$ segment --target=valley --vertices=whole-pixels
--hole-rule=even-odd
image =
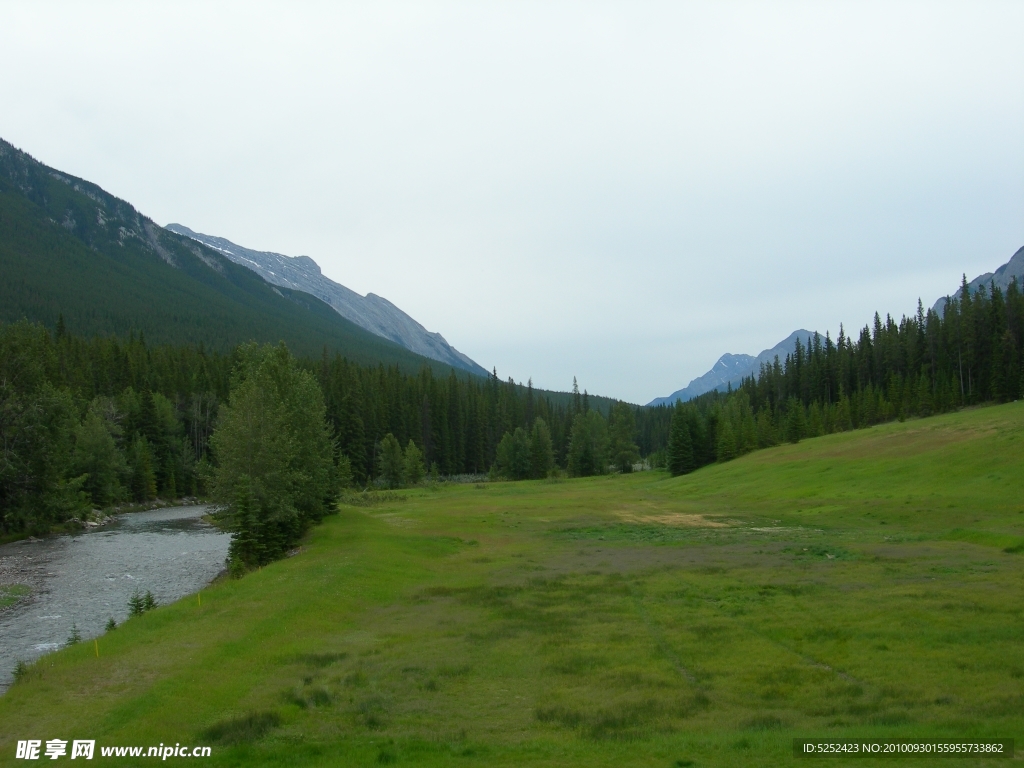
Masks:
[[[674,479],[663,472],[507,483],[433,484],[397,492],[345,495],[336,514],[309,532],[295,555],[204,591],[130,620],[92,644],[62,650],[36,663],[0,700],[0,761],[13,762],[14,738],[91,738],[102,744],[208,743],[214,765],[552,765],[773,766],[791,764],[793,738],[1009,738],[1021,733],[1024,542],[1024,450],[1024,403],[1010,403],[825,436],[760,451]],[[943,765],[986,765],[986,761],[950,759]]]

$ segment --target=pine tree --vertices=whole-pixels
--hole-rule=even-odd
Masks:
[[[758,413],[756,422],[757,426],[757,444],[759,448],[765,448],[773,446],[777,444],[778,440],[771,412],[767,405],[761,407]]]
[[[142,615],[145,610],[145,604],[144,599],[137,588],[130,597],[128,602],[129,616],[133,617]]]
[[[157,488],[152,454],[148,440],[143,435],[137,435],[129,450],[128,463],[130,471],[130,481],[132,496],[135,501],[146,501],[155,497]]]
[[[240,575],[247,568],[251,568],[263,563],[265,550],[260,522],[253,510],[255,500],[250,483],[240,483],[235,504],[236,529],[229,546],[229,561],[233,575]]]
[[[337,460],[337,466],[336,470],[337,482],[339,488],[349,488],[353,483],[354,476],[352,464],[350,458],[344,453],[339,453]]]
[[[612,463],[623,473],[631,472],[635,463],[639,461],[640,457],[639,450],[634,441],[636,430],[635,416],[632,408],[624,402],[617,402],[610,408],[610,451]]]
[[[538,416],[534,421],[531,432],[530,451],[530,477],[537,479],[547,477],[554,465],[552,440],[550,431],[545,421]]]
[[[720,420],[720,426],[718,432],[717,455],[717,461],[722,462],[729,461],[735,458],[737,454],[737,447],[735,434],[731,422],[727,417]]]
[[[393,434],[389,432],[381,439],[378,451],[378,476],[387,488],[400,488],[404,481],[404,456],[400,445]]]
[[[927,374],[922,370],[919,378],[916,398],[918,406],[918,413],[921,417],[932,415],[933,402],[931,386]]]
[[[420,483],[424,477],[425,471],[423,456],[422,452],[418,449],[411,437],[405,450],[404,461],[404,471],[405,481],[411,485],[416,485]]]
[[[608,435],[606,422],[599,412],[593,411],[577,414],[573,422],[567,453],[567,468],[570,475],[576,477],[605,474],[608,467]]]
[[[788,404],[788,411],[786,427],[786,437],[789,442],[796,444],[805,436],[806,428],[806,424],[803,405],[796,398],[791,398]]]
[[[677,403],[673,410],[670,431],[670,437],[668,449],[668,467],[672,476],[687,474],[695,469],[695,460],[691,434],[686,414],[681,404]]]

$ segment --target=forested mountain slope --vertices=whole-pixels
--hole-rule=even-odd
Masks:
[[[167,224],[167,230],[186,236],[219,252],[234,262],[254,271],[270,284],[306,292],[324,301],[343,317],[376,335],[390,340],[418,354],[485,377],[487,371],[448,343],[441,334],[429,332],[418,322],[386,299],[371,293],[363,296],[325,276],[316,262],[308,256],[293,257],[272,252],[258,251],[240,246],[224,238],[198,233],[181,224]]]
[[[325,348],[362,364],[393,364],[415,371],[427,363],[442,373],[450,368],[415,354],[344,319],[322,301],[306,293],[269,285],[258,275],[197,242],[159,227],[128,203],[113,196],[96,185],[49,168],[0,139],[0,317],[0,321],[32,320],[54,328],[62,314],[68,330],[85,335],[143,333],[151,342],[200,344],[226,352],[244,341],[285,342],[298,354],[318,355]]]

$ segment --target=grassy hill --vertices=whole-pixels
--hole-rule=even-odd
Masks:
[[[310,534],[301,554],[205,592],[134,619],[92,642],[44,657],[0,699],[0,762],[12,761],[17,737],[96,738],[99,745],[210,744],[213,765],[416,765],[761,766],[815,763],[792,758],[792,738],[1020,738],[1024,733],[1024,449],[1024,402],[818,438],[757,453],[680,478],[654,473],[559,482],[508,483],[413,490],[377,507],[348,506]],[[942,765],[986,764],[952,758]]]
[[[296,354],[318,356],[324,346],[362,364],[396,364],[414,372],[427,364],[446,374],[449,367],[419,356],[348,321],[310,294],[270,286],[252,271],[235,264],[209,248],[159,227],[126,203],[91,183],[49,168],[0,139],[0,323],[28,318],[54,328],[61,313],[69,330],[82,335],[143,333],[151,343],[200,343],[225,352],[243,341],[286,342]]]

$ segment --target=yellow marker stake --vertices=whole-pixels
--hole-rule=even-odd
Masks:
[[[95,649],[96,657],[99,658],[98,641],[99,640],[94,638],[94,645]]]
[[[198,604],[201,608],[201,592],[199,593],[197,593],[198,603]]]

